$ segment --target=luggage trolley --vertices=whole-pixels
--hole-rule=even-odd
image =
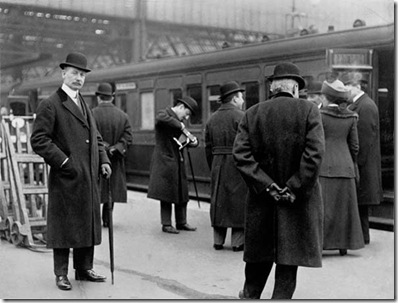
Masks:
[[[34,153],[30,144],[30,138],[34,116],[16,116],[11,115],[2,117],[0,131],[0,178],[0,235],[15,245],[31,248],[45,248],[46,232],[46,219],[48,199],[48,167],[43,158]]]

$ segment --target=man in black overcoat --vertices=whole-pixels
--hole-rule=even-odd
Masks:
[[[197,138],[187,131],[185,125],[182,121],[189,119],[190,115],[194,114],[198,107],[196,101],[192,98],[187,96],[177,100],[173,107],[168,107],[159,111],[156,117],[155,128],[155,135],[156,143],[151,162],[148,195],[149,198],[160,200],[161,210],[161,217],[162,231],[167,233],[178,234],[180,230],[191,231],[195,231],[196,227],[190,226],[187,222],[187,204],[189,200],[188,189],[188,183],[186,175],[185,166],[184,150],[180,148],[181,146],[194,147],[198,146],[198,142]],[[171,216],[173,203],[175,215],[176,228],[172,225]],[[185,139],[182,141],[182,134]]]
[[[362,86],[364,83],[363,75],[358,72],[349,72],[342,75],[341,80],[351,92],[349,109],[357,113],[359,117],[357,126],[358,130],[359,147],[359,151],[357,159],[359,174],[359,186],[357,186],[358,205],[365,245],[370,243],[369,224],[369,206],[379,205],[383,197],[381,169],[380,134],[379,113],[376,103],[363,91]]]
[[[42,157],[50,167],[48,187],[49,196],[47,220],[47,247],[53,249],[54,255],[54,269],[57,287],[62,290],[70,290],[72,286],[67,276],[68,270],[70,248],[73,248],[73,262],[76,280],[86,280],[96,282],[104,282],[106,277],[98,274],[93,270],[94,246],[101,244],[101,228],[99,179],[101,173],[109,177],[111,173],[110,162],[106,154],[101,137],[96,127],[94,119],[90,110],[79,91],[84,84],[86,74],[91,70],[87,68],[87,59],[83,54],[74,52],[67,55],[66,62],[60,63],[63,81],[62,86],[48,98],[41,101],[38,107],[31,137],[31,145],[34,151]]]
[[[237,167],[250,189],[246,204],[244,260],[246,264],[244,289],[239,293],[239,298],[259,299],[274,263],[276,263],[275,284],[272,299],[291,299],[295,290],[298,266],[322,267],[323,208],[318,177],[325,146],[324,134],[319,110],[315,104],[299,98],[299,90],[305,86],[304,79],[300,76],[298,67],[291,63],[282,63],[275,66],[274,75],[270,77],[273,98],[259,103],[247,110],[239,126],[233,149],[233,154]]]
[[[98,87],[96,93],[99,104],[92,110],[96,123],[97,127],[101,135],[109,158],[111,162],[112,170],[112,174],[110,178],[110,188],[107,180],[101,179],[101,203],[103,204],[102,215],[103,227],[109,227],[109,206],[113,211],[114,203],[127,203],[127,191],[126,178],[125,159],[128,146],[132,143],[133,137],[128,115],[112,103],[114,96],[112,86],[108,83],[101,83]],[[109,204],[109,189],[111,192],[111,204]]]
[[[244,247],[244,214],[245,200],[248,190],[246,185],[235,165],[232,154],[232,148],[239,124],[244,114],[242,110],[244,102],[243,97],[244,89],[240,87],[238,83],[233,80],[224,84],[220,88],[220,102],[222,103],[218,110],[210,117],[206,124],[205,131],[205,149],[207,162],[211,171],[211,195],[210,216],[213,233],[214,242],[213,247],[217,250],[223,249],[224,244],[227,232],[227,228],[231,228],[231,243],[233,251],[242,251]]]

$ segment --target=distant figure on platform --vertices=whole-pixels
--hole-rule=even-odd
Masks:
[[[111,162],[112,172],[110,180],[101,179],[101,203],[103,203],[102,214],[103,227],[109,227],[109,214],[110,210],[108,209],[109,191],[111,191],[111,208],[113,211],[114,203],[127,203],[127,197],[126,173],[125,164],[125,159],[128,146],[132,144],[133,136],[131,127],[128,115],[118,108],[112,103],[114,96],[110,83],[101,83],[98,87],[96,93],[99,105],[92,110],[99,132],[102,136],[107,154]]]
[[[197,103],[193,98],[188,96],[177,100],[173,107],[169,107],[159,111],[156,117],[155,128],[155,135],[156,143],[151,161],[148,197],[159,200],[161,205],[161,217],[162,231],[167,233],[178,234],[180,230],[191,231],[195,231],[196,227],[190,226],[187,222],[187,203],[189,202],[188,189],[188,183],[185,169],[184,152],[184,148],[196,147],[199,143],[196,137],[189,132],[182,121],[189,119],[190,115],[193,115],[198,108]],[[173,227],[171,219],[173,203],[176,223],[176,228]]]
[[[339,250],[341,255],[345,255],[348,249],[352,250],[359,249],[364,247],[364,243],[358,209],[356,187],[356,179],[358,172],[356,168],[356,161],[359,148],[357,126],[358,115],[347,109],[347,103],[349,96],[349,91],[340,80],[335,80],[333,83],[323,82],[321,91],[326,98],[326,104],[321,110],[322,120],[325,136],[325,153],[320,172],[320,180],[324,205],[324,231],[323,250]]]
[[[379,205],[383,197],[382,181],[381,176],[381,163],[380,140],[379,111],[376,104],[362,89],[362,74],[357,72],[350,72],[343,75],[341,79],[345,86],[350,89],[351,95],[349,109],[357,113],[359,117],[358,124],[359,149],[358,158],[358,164],[360,181],[357,190],[359,210],[365,244],[370,244],[369,225],[369,206],[375,205]]]
[[[245,113],[242,110],[244,102],[243,95],[244,89],[239,87],[238,82],[232,81],[226,83],[220,87],[221,96],[219,97],[222,104],[218,110],[210,117],[206,124],[205,133],[205,147],[207,162],[211,171],[211,198],[210,213],[211,223],[213,230],[214,243],[213,247],[217,250],[223,249],[228,227],[232,229],[231,236],[231,243],[233,251],[242,251],[244,247],[244,218],[245,200],[248,189],[243,179],[235,165],[232,154],[232,150],[239,123]]]
[[[307,100],[312,102],[316,104],[319,109],[322,108],[323,104],[326,102],[325,99],[324,95],[321,93],[322,83],[318,81],[311,81],[313,82],[309,82],[308,86],[307,95]]]
[[[83,54],[74,52],[67,55],[66,61],[60,64],[63,81],[62,86],[48,98],[41,101],[38,107],[31,137],[31,146],[36,153],[43,157],[47,164],[51,167],[48,185],[49,198],[47,220],[47,247],[53,249],[54,255],[54,272],[56,276],[56,284],[60,290],[68,290],[72,288],[67,276],[68,270],[70,248],[73,248],[73,263],[76,280],[86,280],[96,282],[104,282],[106,277],[93,272],[94,246],[101,243],[100,191],[99,184],[100,173],[110,178],[111,173],[110,162],[107,156],[103,143],[90,110],[79,91],[84,85],[86,74],[91,71],[87,67],[87,59]]]
[[[244,288],[239,294],[239,298],[252,299],[260,299],[263,290],[274,263],[276,263],[275,282],[272,299],[291,299],[296,287],[297,266],[322,267],[323,206],[318,177],[324,151],[324,135],[320,113],[315,104],[299,98],[299,90],[305,86],[305,81],[300,75],[298,67],[291,63],[281,63],[276,66],[270,79],[273,98],[257,104],[247,110],[239,126],[233,149],[233,154],[237,167],[250,189],[246,204],[244,261],[246,262]]]

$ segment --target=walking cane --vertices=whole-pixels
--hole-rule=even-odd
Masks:
[[[108,229],[109,236],[109,240],[110,260],[110,266],[112,281],[112,286],[114,283],[114,257],[113,236],[113,215],[112,202],[111,187],[111,183],[110,179],[111,178],[107,179],[108,191],[108,199],[107,203],[108,203],[109,224],[109,231]]]
[[[195,190],[198,204],[198,205],[200,209],[200,203],[199,199],[198,192],[195,179],[193,167],[190,154],[189,149],[190,148],[186,148],[190,167]]]

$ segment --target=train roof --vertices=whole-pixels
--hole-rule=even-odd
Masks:
[[[206,53],[199,54],[188,56],[168,58],[129,64],[103,69],[97,70],[87,74],[86,82],[116,81],[120,78],[133,77],[144,77],[152,75],[164,75],[174,72],[196,72],[207,69],[213,66],[222,67],[231,65],[235,66],[257,62],[260,60],[275,61],[287,61],[302,56],[307,56],[311,54],[323,53],[330,48],[369,48],[378,49],[393,46],[395,41],[394,30],[394,23],[371,27],[359,27],[348,30],[309,35],[285,39],[267,41],[267,42],[251,44],[239,47],[233,47]],[[58,85],[61,81],[61,77],[54,76],[23,83],[19,86],[18,91],[22,91],[37,88],[46,85]]]

